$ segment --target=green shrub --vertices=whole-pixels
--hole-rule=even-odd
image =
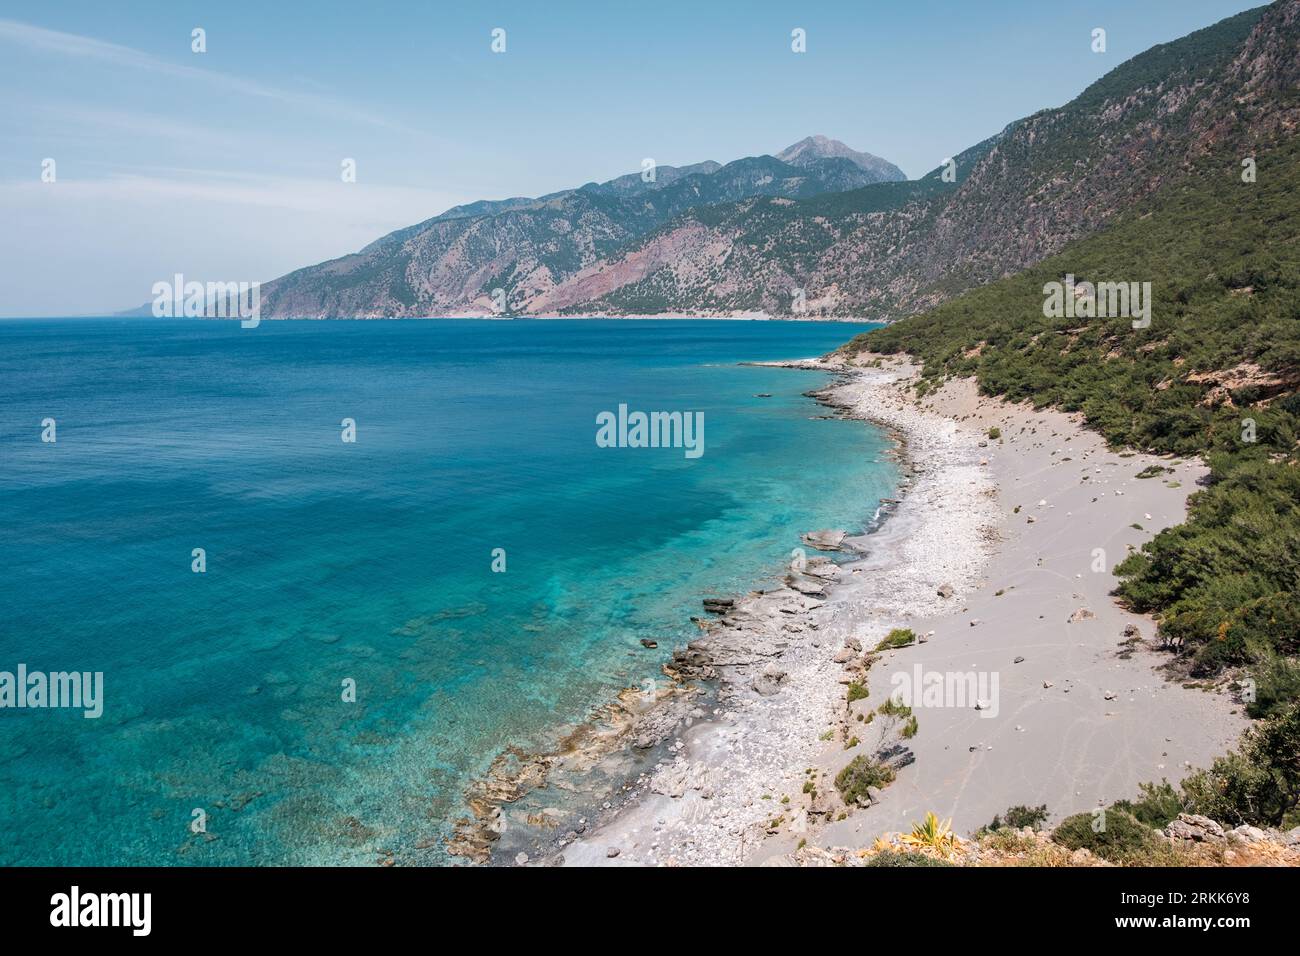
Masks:
[[[994,831],[1004,827],[1019,829],[1026,827],[1038,830],[1047,819],[1049,815],[1045,804],[1037,807],[1031,807],[1019,805],[1008,808],[1003,815],[996,815],[985,830]]]
[[[1156,848],[1158,841],[1150,827],[1139,822],[1129,813],[1111,807],[1098,819],[1091,813],[1080,813],[1067,818],[1052,833],[1052,841],[1071,850],[1083,848],[1110,862],[1124,863]],[[1104,823],[1099,830],[1094,831],[1095,818]]]
[[[1161,828],[1166,826],[1185,810],[1184,800],[1175,788],[1165,780],[1159,784],[1145,783],[1138,785],[1143,795],[1138,801],[1119,800],[1113,806],[1114,808],[1131,814],[1136,820],[1150,827]]]
[[[857,682],[853,682],[848,685],[847,698],[848,702],[852,703],[858,700],[867,698],[869,694],[868,688],[864,684]]]
[[[905,647],[915,643],[916,635],[911,629],[903,628],[894,628],[875,647],[875,651]]]
[[[989,427],[988,434],[988,438],[991,440],[997,440],[1001,438],[1002,434],[1000,430],[997,426]]]
[[[1159,476],[1159,475],[1171,472],[1173,470],[1166,467],[1157,465],[1152,465],[1145,468],[1134,476],[1139,479],[1147,479]]]
[[[864,864],[869,867],[950,867],[954,865],[945,860],[925,854],[892,850],[886,850],[868,857]]]
[[[1300,699],[1300,663],[1293,659],[1270,655],[1252,670],[1255,682],[1253,700],[1247,699],[1246,711],[1251,718],[1261,719],[1279,714],[1290,704]]]
[[[877,708],[877,712],[884,716],[893,716],[901,718],[910,718],[912,715],[912,709],[908,706],[901,703],[890,697]]]
[[[981,847],[1006,853],[1019,855],[1034,852],[1038,847],[1037,839],[1033,836],[1022,836],[1021,831],[1008,828],[1004,826],[999,829],[981,828],[975,835]]]
[[[858,755],[837,774],[834,783],[842,798],[846,804],[853,804],[860,798],[866,798],[868,787],[884,788],[895,779],[895,771],[886,764],[876,759],[863,755]]]

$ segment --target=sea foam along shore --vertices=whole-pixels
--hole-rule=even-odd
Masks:
[[[848,542],[865,553],[837,568],[816,562],[787,579],[788,588],[739,599],[678,662],[718,673],[716,719],[687,722],[630,803],[560,849],[566,865],[787,863],[799,843],[854,847],[936,809],[967,833],[1011,804],[1047,803],[1055,818],[1135,793],[1138,782],[1171,777],[1228,749],[1245,725],[1228,698],[1167,683],[1154,669],[1163,659],[1149,648],[1153,624],[1112,604],[1110,567],[1149,535],[1184,518],[1186,498],[1206,469],[1199,463],[1112,452],[1074,416],[977,397],[973,382],[958,382],[919,402],[910,386],[916,370],[904,362],[867,355],[868,368],[821,360],[778,364],[844,373],[817,397],[850,415],[885,425],[902,441],[911,470],[899,507],[878,531]],[[842,805],[830,781],[872,738],[846,749],[861,714],[888,698],[894,676],[919,664],[925,671],[997,672],[1001,679],[998,715],[990,719],[971,705],[917,708],[919,733],[905,742],[905,768],[868,808]],[[865,655],[893,626],[914,628],[924,639],[911,647]],[[846,701],[848,681],[861,680],[870,691],[866,700]],[[1170,469],[1162,480],[1135,477],[1154,465]]]

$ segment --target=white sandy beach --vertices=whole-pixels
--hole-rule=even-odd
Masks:
[[[572,865],[786,864],[801,839],[815,846],[862,846],[933,811],[967,834],[1013,804],[1047,805],[1052,820],[1136,794],[1138,783],[1180,776],[1231,748],[1247,722],[1227,696],[1170,682],[1155,669],[1169,658],[1154,647],[1152,621],[1120,610],[1111,597],[1114,564],[1156,532],[1184,520],[1186,499],[1206,470],[1201,463],[1110,451],[1072,415],[977,398],[973,382],[952,383],[918,403],[909,387],[912,367],[886,359],[881,368],[854,368],[824,397],[850,414],[888,427],[902,439],[915,470],[900,504],[878,532],[851,541],[866,552],[835,569],[814,561],[788,588],[739,600],[697,644],[720,675],[720,702],[711,719],[688,721],[626,806],[562,847],[554,861]],[[830,781],[853,756],[873,751],[880,727],[856,719],[888,699],[898,673],[911,674],[973,673],[998,682],[994,701],[913,707],[920,730],[903,744],[912,759],[869,807],[843,807]],[[923,640],[867,663],[868,698],[846,704],[846,684],[863,673],[862,650],[868,652],[894,627],[911,627]],[[1134,477],[1154,463],[1174,470],[1156,478]],[[1141,640],[1124,642],[1129,625],[1137,627]]]

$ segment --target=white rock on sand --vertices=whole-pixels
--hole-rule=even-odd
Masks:
[[[911,366],[889,362],[882,368],[851,369],[826,398],[856,416],[888,427],[903,440],[916,471],[900,504],[879,531],[844,542],[866,554],[845,567],[823,602],[787,589],[806,608],[794,616],[773,597],[741,604],[739,636],[749,634],[765,656],[755,666],[719,665],[728,719],[698,722],[686,732],[672,762],[657,769],[660,785],[563,851],[566,864],[710,864],[775,862],[804,838],[822,845],[864,845],[882,831],[904,829],[931,811],[953,819],[956,830],[970,832],[1013,804],[1046,804],[1055,819],[1136,793],[1137,783],[1164,777],[1163,766],[1203,765],[1232,746],[1246,723],[1226,698],[1169,684],[1153,669],[1166,658],[1137,644],[1119,647],[1128,626],[1153,635],[1154,625],[1114,605],[1112,568],[1128,551],[1185,515],[1185,500],[1205,471],[1202,464],[1115,454],[1069,415],[978,398],[972,382],[954,382],[918,404],[911,396]],[[823,771],[821,789],[858,752],[820,738],[844,713],[845,646],[869,647],[898,625],[927,633],[927,639],[884,654],[868,673],[869,704],[885,701],[898,674],[975,672],[997,680],[997,695],[961,706],[914,707],[920,733],[906,742],[916,757],[869,807],[822,826],[806,813],[811,797],[802,793],[808,767]],[[1158,459],[1180,486],[1134,479],[1135,474]],[[622,849],[616,860],[605,853],[616,839]],[[1123,699],[1109,704],[1102,698],[1112,689]],[[987,439],[993,425],[1001,429],[1001,441]],[[1144,531],[1130,527],[1140,514]]]

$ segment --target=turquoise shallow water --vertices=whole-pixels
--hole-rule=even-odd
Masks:
[[[371,863],[390,853],[403,863],[444,863],[442,843],[466,782],[508,744],[537,745],[624,687],[655,675],[674,644],[690,639],[701,594],[749,589],[771,578],[805,529],[864,525],[898,481],[883,434],[858,422],[817,419],[825,411],[801,394],[825,376],[735,363],[819,355],[862,329],[844,324],[692,321],[398,322],[232,323],[103,319],[0,322],[0,670],[103,671],[106,709],[98,721],[68,711],[0,709],[0,864]],[[633,409],[704,412],[705,454],[692,461],[678,449],[597,448],[596,415],[622,403]],[[41,420],[57,419],[57,444],[41,443]],[[341,442],[341,419],[356,419],[357,443]],[[207,573],[191,572],[192,548],[206,549]],[[492,549],[505,549],[507,572],[492,573]],[[207,834],[190,832],[195,808],[205,811]],[[356,681],[356,703],[341,700],[346,679]]]

